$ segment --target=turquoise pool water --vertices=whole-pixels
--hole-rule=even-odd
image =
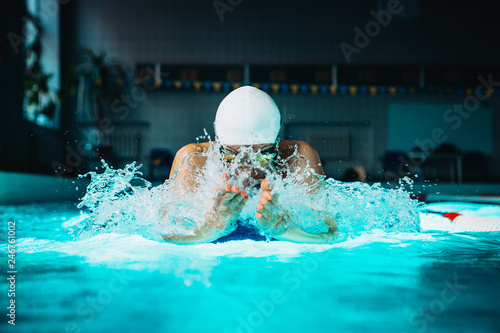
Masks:
[[[16,326],[9,325],[7,314],[9,282],[3,277],[1,281],[2,332],[313,332],[500,332],[500,233],[450,233],[443,231],[408,233],[380,231],[365,232],[332,245],[314,245],[273,242],[236,241],[219,244],[180,246],[165,243],[132,233],[107,233],[76,241],[68,232],[69,226],[81,217],[73,204],[53,203],[44,205],[0,206],[1,247],[3,275],[7,276],[7,233],[9,221],[15,221],[16,257]]]

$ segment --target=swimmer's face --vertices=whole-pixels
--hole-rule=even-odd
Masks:
[[[250,171],[250,177],[255,180],[261,180],[265,178],[265,173],[263,169],[268,167],[268,165],[275,157],[277,152],[277,148],[275,144],[260,144],[256,145],[223,145],[221,148],[221,155],[224,160],[229,163],[232,163],[239,154],[246,153],[248,154],[250,147],[253,153],[258,153],[254,156],[260,164],[261,168],[256,168],[251,165],[251,163],[245,163],[246,159],[239,160],[241,164],[237,166],[236,171],[237,173]]]
[[[243,153],[251,156],[250,149],[254,154],[250,157],[255,159],[263,166],[267,164],[276,157],[277,152],[277,148],[275,144],[260,144],[256,145],[223,145],[220,152],[222,157],[227,163],[232,163],[238,155],[240,157],[239,162],[247,161],[248,157],[239,155]]]
[[[251,148],[253,152],[257,153],[258,152],[264,153],[271,149],[275,148],[275,144],[271,143],[267,144],[247,145],[223,145],[223,148],[229,152],[233,153],[234,154],[239,154],[243,148]]]

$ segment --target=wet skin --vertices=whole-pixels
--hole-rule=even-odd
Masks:
[[[216,193],[214,198],[212,214],[208,214],[203,227],[195,231],[193,236],[162,236],[167,240],[172,242],[187,243],[205,242],[215,240],[223,235],[212,230],[216,229],[220,231],[230,230],[230,224],[236,221],[243,208],[248,197],[246,191],[230,183],[230,177],[224,173],[221,177],[221,183],[213,189]],[[265,178],[265,173],[261,170],[255,169],[251,174],[252,181],[260,185],[260,196],[256,216],[259,223],[265,230],[275,230],[286,223],[287,215],[279,205],[279,199],[277,194],[271,195],[271,186]],[[190,158],[190,163],[185,163],[185,158],[195,153],[206,152],[210,146],[210,142],[186,145],[176,155],[172,168],[171,177],[176,176],[175,180],[179,190],[186,192],[193,192],[197,186],[190,175],[203,167],[206,159],[196,157]],[[302,141],[285,141],[280,141],[277,151],[283,161],[296,151],[309,161],[309,165],[318,176],[323,174],[318,154],[312,146]],[[315,235],[309,234],[301,230],[289,230],[282,235],[285,240],[300,242],[322,243],[331,241],[336,231],[336,224],[334,218],[325,218],[325,222],[330,229],[328,234]],[[273,146],[273,144],[251,145],[250,146],[255,153]],[[226,145],[225,149],[235,154],[240,153],[242,146]],[[312,175],[304,181],[309,184],[318,180]],[[282,171],[282,177],[286,177],[285,170],[278,170],[278,174]],[[298,164],[292,168],[302,168],[306,166]],[[243,170],[244,166],[238,169]]]

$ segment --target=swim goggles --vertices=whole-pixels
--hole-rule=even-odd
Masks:
[[[262,164],[266,164],[273,160],[277,155],[276,151],[277,147],[275,145],[273,146],[268,148],[260,151],[259,153],[258,151],[257,161],[261,163]],[[232,163],[235,160],[237,153],[224,148],[225,147],[220,147],[220,154],[223,160],[228,163]]]

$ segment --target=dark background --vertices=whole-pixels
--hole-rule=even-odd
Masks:
[[[15,53],[6,36],[10,31],[22,35],[24,8],[23,1],[2,1],[0,11],[1,36],[0,49],[0,170],[54,174],[54,162],[67,165],[68,149],[76,151],[78,143],[88,139],[82,130],[92,126],[76,114],[76,97],[70,93],[71,71],[77,51],[83,46],[106,52],[109,58],[119,62],[130,76],[136,75],[136,64],[250,65],[295,66],[330,66],[334,64],[344,68],[348,63],[339,46],[342,42],[354,45],[355,27],[363,29],[373,18],[369,11],[385,8],[387,1],[254,1],[244,0],[224,13],[222,21],[211,1],[164,1],[73,0],[60,2],[59,13],[54,19],[59,20],[60,72],[62,104],[59,130],[48,129],[26,121],[22,114],[24,71],[23,52]],[[311,133],[347,133],[351,139],[349,157],[344,160],[333,158],[324,161],[326,173],[338,179],[350,167],[363,164],[372,180],[382,179],[383,157],[386,151],[396,148],[390,145],[392,112],[405,112],[405,105],[429,105],[443,112],[455,103],[462,103],[466,96],[463,90],[478,84],[448,85],[439,78],[439,69],[484,68],[483,72],[494,71],[500,66],[498,33],[500,26],[498,7],[495,1],[414,1],[402,2],[405,11],[392,17],[391,22],[357,54],[353,54],[349,66],[385,67],[389,71],[397,65],[426,69],[430,81],[414,93],[380,94],[316,94],[272,94],[283,114],[287,133],[295,139],[309,139]],[[135,142],[134,159],[147,165],[151,160],[150,151],[154,148],[167,148],[173,152],[203,134],[204,127],[213,135],[212,124],[217,106],[227,92],[163,89],[147,90],[145,99],[130,109],[125,119],[113,120],[121,131],[137,133],[141,140]],[[500,180],[500,105],[497,93],[480,106],[491,111],[488,131],[474,126],[467,129],[452,143],[462,152],[470,151],[469,139],[485,136],[489,144],[472,147],[487,157],[487,176],[470,179],[491,182]],[[74,168],[63,175],[73,176],[95,166],[96,154],[73,159]],[[429,136],[426,129],[443,126],[423,118],[413,126],[423,130],[421,140]],[[129,161],[107,154],[118,167]],[[438,75],[432,87],[432,75]],[[440,171],[446,181],[446,172]]]

